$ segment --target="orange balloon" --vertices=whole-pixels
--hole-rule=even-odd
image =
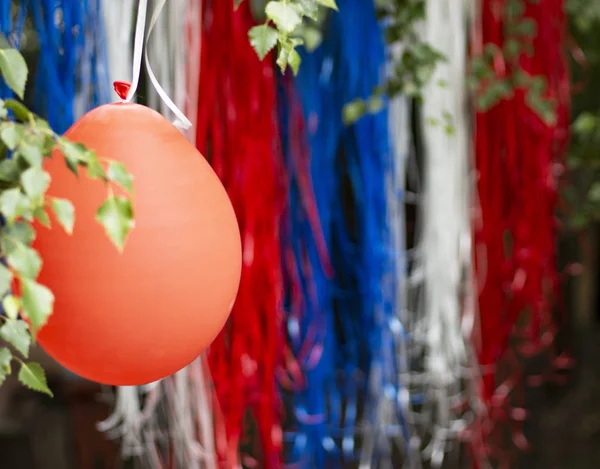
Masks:
[[[53,219],[53,229],[39,227],[35,245],[44,260],[39,282],[49,287],[55,295],[54,313],[39,333],[39,343],[49,355],[66,368],[87,379],[109,385],[137,385],[149,383],[173,374],[188,364],[207,348],[223,327],[231,311],[239,286],[241,271],[241,241],[236,217],[226,191],[208,163],[175,127],[155,111],[137,104],[116,103],[98,107],[81,118],[65,135],[69,140],[83,144],[101,157],[122,162],[133,176],[135,225],[129,236],[123,254],[119,253],[95,218],[96,211],[108,196],[106,186],[100,181],[90,180],[82,174],[77,178],[67,167],[59,152],[47,161],[46,169],[52,177],[48,195],[71,200],[75,208],[75,226],[72,236],[65,233]]]

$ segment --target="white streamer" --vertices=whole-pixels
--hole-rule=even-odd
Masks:
[[[140,396],[138,393],[138,388],[129,386],[117,387],[116,403],[113,413],[104,421],[98,423],[97,427],[99,431],[107,433],[111,438],[117,438],[121,440],[121,452],[123,457],[139,456],[143,451],[144,445],[142,435],[142,428],[144,424],[144,413],[139,411],[140,407]]]
[[[465,372],[472,360],[469,341],[474,318],[474,296],[472,287],[470,195],[471,185],[469,175],[469,126],[466,90],[467,11],[468,0],[427,0],[423,39],[446,57],[446,61],[438,64],[429,85],[424,92],[423,115],[424,171],[424,190],[420,221],[422,231],[414,271],[422,275],[422,299],[419,303],[414,333],[417,340],[421,340],[425,351],[425,373],[424,390],[427,396],[426,408],[433,430],[432,439],[424,452],[434,467],[440,467],[449,448],[447,444],[465,425],[461,417],[453,412],[453,404],[464,390],[464,382],[469,380]]]
[[[123,458],[138,457],[146,469],[164,469],[173,466],[163,464],[163,456],[160,445],[168,440],[173,444],[173,456],[176,462],[175,469],[217,469],[217,460],[214,448],[213,423],[210,402],[210,384],[206,378],[208,368],[203,358],[199,358],[190,365],[172,376],[150,386],[130,387],[117,387],[115,408],[109,418],[98,424],[98,429],[110,437],[121,440],[121,453]]]
[[[394,173],[389,184],[390,200],[396,200],[397,204],[392,205],[391,227],[395,242],[396,256],[397,260],[396,285],[397,292],[395,306],[397,322],[396,330],[396,352],[399,374],[398,378],[399,388],[398,403],[404,413],[405,423],[410,429],[411,440],[407,442],[405,463],[405,467],[412,469],[420,469],[422,465],[419,451],[421,442],[416,429],[410,402],[409,386],[412,381],[409,360],[409,349],[406,338],[407,329],[410,325],[411,318],[408,314],[408,283],[407,274],[408,270],[405,220],[406,221],[405,205],[407,201],[405,182],[406,176],[406,168],[409,161],[412,142],[411,135],[411,124],[410,100],[404,96],[398,96],[390,102],[390,133],[394,138],[394,150],[395,156]],[[399,62],[403,52],[402,45],[397,45],[392,51],[394,64]]]

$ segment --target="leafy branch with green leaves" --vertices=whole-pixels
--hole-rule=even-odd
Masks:
[[[426,0],[376,0],[378,18],[385,26],[386,39],[389,45],[402,47],[402,52],[393,65],[393,72],[388,80],[374,90],[372,95],[367,99],[356,99],[346,104],[343,110],[343,117],[346,124],[351,124],[367,113],[375,113],[382,109],[384,103],[383,96],[392,97],[401,94],[420,100],[426,85],[430,82],[437,64],[445,58],[442,54],[423,41],[416,26],[425,19],[426,9]],[[296,49],[300,45],[310,51],[315,49],[321,42],[323,25],[328,11],[339,10],[335,0],[279,0],[269,1],[264,6],[265,23],[249,29],[249,39],[261,61],[277,46],[277,62],[283,74],[289,65],[295,75],[300,65],[300,56]],[[444,116],[445,126],[451,132],[452,126]],[[234,7],[236,8],[245,0],[234,0]],[[263,11],[257,11],[256,15],[261,15]]]
[[[94,152],[53,132],[47,122],[30,111],[20,102],[14,99],[0,100],[0,213],[2,217],[0,232],[0,297],[4,314],[0,315],[0,338],[7,344],[0,347],[0,386],[10,374],[15,364],[19,368],[17,380],[30,389],[52,395],[42,365],[29,360],[30,349],[37,333],[52,314],[54,302],[53,292],[37,281],[43,261],[38,252],[32,247],[36,234],[34,223],[51,227],[50,211],[63,229],[71,235],[75,222],[75,210],[71,201],[47,195],[52,176],[44,169],[44,160],[62,155],[69,169],[79,177],[79,169],[84,169],[90,179],[101,180],[107,187],[107,198],[97,211],[96,218],[118,250],[122,250],[129,232],[133,226],[133,208],[131,198],[133,191],[132,177],[121,163],[101,158]],[[3,47],[0,51],[0,73],[11,90],[23,100],[28,72],[26,62],[18,50]],[[127,195],[114,195],[117,186]],[[15,281],[18,286],[19,295],[11,288]]]
[[[530,56],[534,53],[533,46],[533,40],[537,34],[537,23],[532,19],[524,16],[527,2],[539,3],[539,0],[506,0],[502,11],[504,23],[504,40],[501,46],[491,43],[485,44],[481,55],[474,57],[471,63],[471,75],[469,81],[470,86],[476,97],[476,105],[479,110],[484,111],[491,109],[503,99],[510,98],[516,90],[524,90],[526,94],[526,104],[544,121],[549,124],[554,124],[556,117],[556,104],[553,100],[546,97],[547,84],[544,76],[532,76],[521,67],[519,61],[523,54]]]
[[[301,62],[301,58],[296,48],[303,45],[315,47],[315,34],[318,34],[318,28],[306,26],[303,20],[307,19],[317,23],[322,21],[322,8],[338,10],[336,0],[273,0],[267,2],[264,11],[266,19],[264,24],[256,26],[250,29],[248,34],[252,46],[261,60],[265,58],[267,54],[277,47],[277,63],[283,74],[289,65],[295,75],[297,73]],[[234,0],[234,5],[236,9],[244,0]]]
[[[418,25],[426,19],[426,0],[376,0],[378,18],[385,26],[386,41],[391,49],[401,48],[400,54],[392,60],[392,71],[387,81],[373,91],[372,95],[367,99],[357,99],[347,104],[344,108],[344,119],[346,123],[352,123],[365,114],[378,112],[383,107],[383,96],[391,98],[401,94],[421,103],[425,88],[431,81],[435,70],[439,63],[446,59],[443,54],[424,41],[418,29]],[[445,126],[448,130],[452,129],[452,125],[446,122]],[[431,124],[437,123],[438,119],[432,118]],[[439,86],[445,86],[445,83],[438,83]]]

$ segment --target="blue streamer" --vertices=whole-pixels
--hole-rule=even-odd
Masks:
[[[333,329],[333,296],[331,282],[324,269],[318,252],[316,239],[310,224],[299,182],[298,169],[293,160],[296,155],[292,155],[288,144],[290,127],[286,117],[288,100],[292,98],[285,93],[291,90],[283,86],[280,95],[283,146],[289,178],[290,191],[289,198],[289,227],[287,232],[285,248],[292,250],[296,272],[291,272],[299,277],[303,300],[300,311],[292,311],[288,318],[288,331],[293,350],[300,359],[300,363],[306,382],[302,390],[294,396],[294,415],[297,425],[297,432],[291,435],[286,435],[292,442],[290,454],[293,461],[301,461],[308,467],[327,467],[327,448],[333,446],[328,439],[327,423],[330,419],[327,413],[326,389],[335,387],[332,379],[335,375]],[[323,199],[329,195],[315,192],[325,239],[329,237],[328,223],[324,223],[328,216]],[[335,179],[336,175],[332,167],[325,171],[326,165],[322,165],[321,181]],[[312,353],[307,354],[302,352],[321,350],[320,358],[314,363]],[[302,65],[306,68],[312,67],[309,60]],[[320,186],[315,185],[313,189],[317,190]],[[294,304],[289,304],[289,308],[294,308]],[[315,154],[313,149],[312,162]]]
[[[342,123],[343,106],[357,98],[368,98],[384,78],[385,50],[382,30],[377,21],[373,3],[365,0],[345,0],[340,5],[340,11],[331,15],[322,45],[312,53],[304,52],[296,86],[305,116],[311,155],[311,176],[321,224],[336,273],[335,279],[326,278],[294,178],[294,168],[290,166],[290,225],[288,232],[297,266],[308,260],[309,269],[299,269],[305,301],[299,322],[292,313],[287,329],[295,352],[300,353],[305,340],[316,325],[323,354],[317,364],[305,370],[306,386],[294,396],[294,410],[297,424],[290,461],[304,467],[337,467],[356,458],[355,441],[359,396],[365,396],[364,419],[375,426],[378,403],[384,392],[392,402],[399,402],[398,364],[395,345],[398,335],[392,332],[393,324],[398,322],[394,309],[397,284],[394,245],[387,218],[386,175],[392,171],[394,162],[389,140],[387,110],[365,116],[350,127]],[[409,436],[402,405],[396,405],[401,433],[406,440]],[[367,382],[374,365],[379,371],[376,381]],[[285,109],[281,109],[283,130],[287,129]],[[307,420],[306,416],[323,415],[321,419]]]
[[[110,95],[102,16],[100,0],[29,0],[32,15],[40,46],[40,50],[35,81],[34,102],[34,110],[46,118],[53,129],[58,133],[64,133],[82,113],[98,105],[109,101]]]
[[[8,40],[12,47],[20,48],[26,17],[31,14],[40,46],[37,64],[32,109],[46,119],[57,133],[64,133],[81,114],[96,106],[109,102],[110,96],[107,57],[105,47],[103,17],[101,9],[101,0],[21,0],[15,8],[12,0],[0,0],[0,28],[2,33]],[[13,94],[4,81],[0,79],[0,95],[3,99],[10,98]]]
[[[383,396],[395,403],[399,401],[398,365],[395,355],[395,338],[390,325],[397,320],[394,309],[396,291],[395,260],[396,254],[392,234],[389,227],[387,197],[387,177],[393,170],[394,158],[390,147],[387,108],[382,111],[364,116],[353,125],[343,130],[342,143],[354,200],[355,232],[355,256],[344,255],[343,271],[354,274],[349,284],[351,295],[347,296],[345,311],[354,305],[358,310],[353,318],[359,366],[366,376],[371,376],[372,368],[377,367],[367,388],[360,389],[365,393],[365,418],[377,432],[377,409]],[[366,100],[383,81],[386,62],[386,53],[382,30],[376,18],[372,2],[353,0],[344,2],[338,24],[341,41],[341,66],[339,72],[345,86],[343,90],[343,104],[358,98]],[[404,437],[408,437],[405,417],[402,413],[401,408],[397,407]],[[389,458],[389,453],[379,456]]]

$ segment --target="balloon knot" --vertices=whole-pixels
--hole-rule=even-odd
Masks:
[[[131,87],[131,84],[127,82],[121,81],[115,81],[113,84],[114,89],[117,94],[120,98],[124,100],[126,99],[128,94]]]

